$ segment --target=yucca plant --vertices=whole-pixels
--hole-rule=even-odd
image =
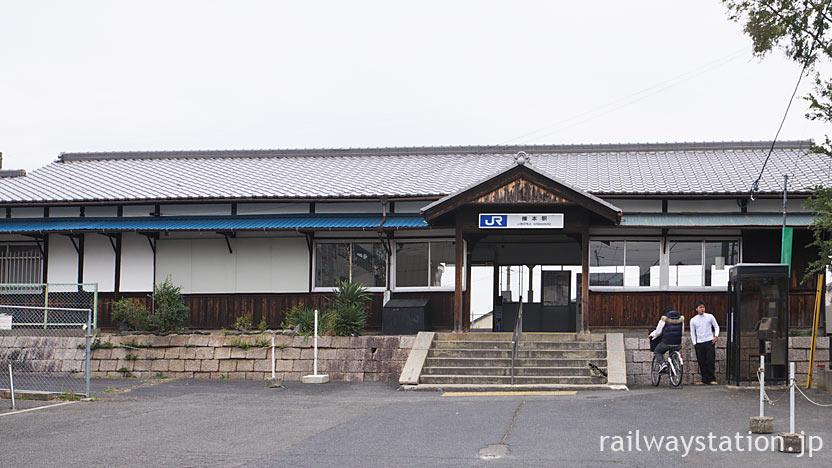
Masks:
[[[366,325],[367,319],[367,303],[370,299],[365,287],[359,283],[353,283],[346,281],[340,281],[338,285],[333,298],[330,302],[330,309],[327,313],[327,328],[339,336],[349,336],[360,335]]]

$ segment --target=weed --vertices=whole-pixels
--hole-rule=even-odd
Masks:
[[[124,359],[127,360],[134,361],[138,359],[138,356],[134,354],[130,354],[128,353],[125,357]]]
[[[126,367],[122,367],[118,369],[117,368],[117,372],[125,373],[126,374],[130,372]]]
[[[188,343],[188,344],[183,345],[183,348],[194,348],[198,347],[197,345]]]
[[[223,374],[219,376],[219,380],[226,380],[227,378],[227,376]]]
[[[102,349],[113,349],[114,347],[113,343],[109,341],[101,342],[100,339],[96,339],[91,345],[90,348],[91,350]],[[78,349],[85,350],[86,348],[86,344],[79,344],[77,347]]]
[[[245,331],[249,330],[253,327],[252,318],[252,314],[251,312],[237,317],[233,325],[234,329],[241,331]]]
[[[149,348],[153,346],[149,343],[141,343],[139,342],[134,338],[131,339],[122,344],[122,347],[129,348]]]
[[[109,387],[104,390],[105,393],[108,393],[116,391],[116,389],[114,388],[109,388]]]
[[[166,379],[167,377],[162,372],[158,372],[151,378],[156,379]]]
[[[222,328],[220,329],[222,330],[220,330],[223,335],[228,335],[229,331],[224,327]]]
[[[268,324],[265,318],[266,317],[262,317],[260,322],[258,326],[259,331],[261,332],[265,332],[268,328]]]
[[[279,346],[278,344],[278,349],[280,350],[284,350],[286,347],[286,345],[284,344],[280,344]]]
[[[233,338],[230,343],[231,346],[239,348],[246,350],[252,348],[261,348],[269,345],[270,341],[265,337],[261,337],[250,341],[240,338]]]

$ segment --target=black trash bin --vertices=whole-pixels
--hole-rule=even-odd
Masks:
[[[430,329],[429,309],[429,299],[392,299],[384,305],[382,312],[382,331],[384,335],[415,334],[420,331],[425,331]]]

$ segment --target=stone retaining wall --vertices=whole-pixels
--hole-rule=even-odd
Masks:
[[[14,362],[16,372],[83,372],[85,350],[77,348],[79,345],[83,347],[85,343],[85,337],[47,337],[2,335],[0,339],[0,362]]]
[[[271,334],[236,336],[208,335],[180,335],[158,336],[149,335],[105,336],[100,338],[101,342],[112,342],[114,349],[94,349],[91,364],[92,375],[99,377],[131,376],[144,378],[162,375],[171,378],[262,380],[271,377]],[[318,337],[318,372],[329,374],[331,381],[397,381],[415,336],[380,336],[334,337]],[[287,381],[299,381],[303,375],[311,374],[313,370],[313,337],[274,335],[276,376]],[[241,348],[239,342],[254,343],[259,339],[268,341],[267,347]]]
[[[625,337],[625,352],[627,363],[627,385],[650,385],[650,367],[652,362],[653,354],[650,350],[648,337],[629,338]],[[798,382],[806,382],[809,364],[810,337],[789,337],[789,360],[795,362],[795,375]],[[701,379],[695,353],[694,348],[688,336],[683,339],[682,353],[685,365],[684,384],[692,384]],[[715,372],[717,380],[721,383],[726,383],[726,341],[722,336],[717,343]],[[814,363],[829,363],[829,337],[818,337]]]

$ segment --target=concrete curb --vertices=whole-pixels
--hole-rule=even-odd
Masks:
[[[607,370],[608,374],[607,381],[609,385],[627,385],[627,379],[626,360],[623,333],[606,333],[607,365]]]
[[[399,381],[400,385],[415,385],[419,383],[419,379],[429,350],[435,335],[435,332],[419,332],[417,335],[402,371]]]

